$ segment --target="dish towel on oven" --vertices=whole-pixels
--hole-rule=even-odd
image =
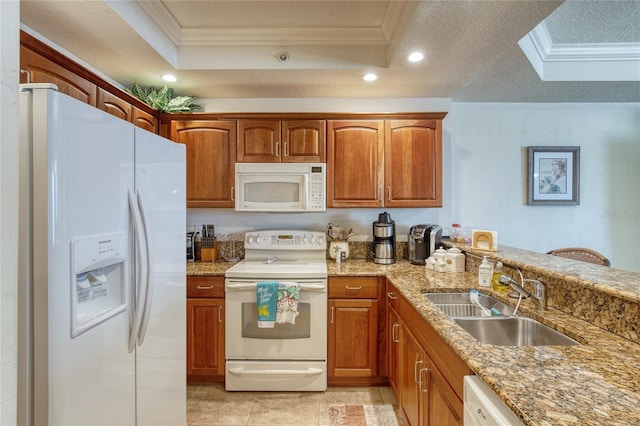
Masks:
[[[274,281],[265,281],[263,282],[258,282],[256,288],[257,312],[258,328],[272,328],[275,326],[277,309],[278,289],[278,282]]]
[[[277,324],[295,324],[295,320],[298,315],[298,302],[300,295],[300,284],[296,282],[279,282],[278,285],[277,310],[276,321]]]

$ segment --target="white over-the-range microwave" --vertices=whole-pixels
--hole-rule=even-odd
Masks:
[[[235,163],[235,181],[236,193],[235,210],[251,212],[278,212],[282,213],[305,212],[326,212],[326,164],[322,163]]]

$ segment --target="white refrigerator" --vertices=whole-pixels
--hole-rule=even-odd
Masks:
[[[54,85],[31,84],[20,86],[20,254],[18,365],[18,425],[119,425],[186,425],[186,332],[184,235],[186,227],[185,176],[185,147],[151,133],[56,91]]]

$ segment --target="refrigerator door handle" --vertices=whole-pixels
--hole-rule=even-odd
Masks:
[[[129,206],[133,221],[133,230],[135,242],[133,246],[137,248],[137,253],[139,257],[137,263],[138,267],[134,268],[139,272],[138,279],[134,275],[133,279],[135,288],[135,294],[133,294],[130,304],[132,312],[132,320],[128,346],[130,354],[135,349],[136,343],[142,320],[143,308],[145,302],[146,290],[142,287],[146,286],[147,280],[147,258],[146,245],[142,234],[143,230],[142,220],[134,192],[130,187],[128,191]]]
[[[152,233],[150,229],[150,221],[145,209],[145,205],[144,196],[140,188],[137,188],[137,200],[143,227],[144,236],[146,247],[146,271],[147,269],[146,279],[144,304],[142,316],[142,320],[138,334],[138,345],[142,345],[146,335],[152,304],[154,285],[154,272],[152,267],[154,254],[153,247],[150,240]]]

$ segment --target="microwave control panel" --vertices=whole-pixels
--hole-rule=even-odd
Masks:
[[[316,211],[326,211],[325,192],[325,173],[323,167],[318,167],[319,171],[318,173],[313,166],[310,174],[309,197],[309,204],[310,202],[309,210]]]

